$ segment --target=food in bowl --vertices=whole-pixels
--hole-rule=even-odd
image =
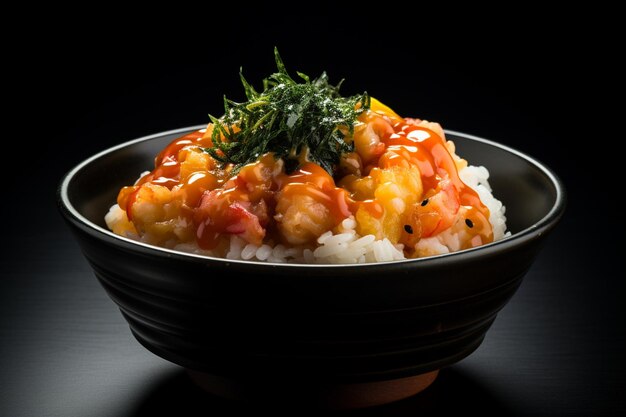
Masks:
[[[510,300],[564,212],[567,198],[562,184],[551,170],[530,156],[495,142],[459,132],[445,132],[472,162],[489,166],[492,186],[511,209],[507,221],[512,237],[471,250],[401,262],[338,265],[330,264],[247,262],[181,252],[125,238],[107,230],[103,217],[123,185],[150,163],[155,155],[176,137],[204,127],[194,126],[136,139],[100,152],[70,170],[59,186],[57,200],[62,214],[108,296],[118,305],[135,338],[151,352],[188,370],[196,382],[214,394],[284,405],[286,399],[301,404],[319,404],[337,408],[370,406],[409,397],[429,385],[439,370],[463,359],[479,347],[499,311]]]
[[[207,127],[175,139],[156,156],[154,169],[142,174],[134,184],[123,187],[105,218],[108,228],[117,234],[162,247],[216,257],[257,261],[332,264],[382,262],[437,255],[484,245],[507,236],[505,208],[490,192],[487,168],[473,166],[456,154],[454,142],[447,140],[440,124],[419,119],[399,117],[394,111],[366,93],[348,97],[339,95],[339,86],[331,86],[325,73],[313,80],[301,73],[302,82],[295,81],[288,73],[276,51],[277,72],[263,81],[263,91],[258,92],[241,76],[247,100],[239,103],[225,98],[225,114],[219,118],[212,117]]]

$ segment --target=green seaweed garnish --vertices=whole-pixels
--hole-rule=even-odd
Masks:
[[[203,149],[223,165],[233,164],[233,173],[237,172],[241,167],[256,160],[265,153],[273,152],[276,158],[284,158],[288,172],[298,168],[298,157],[304,153],[310,161],[318,164],[332,175],[343,153],[354,151],[352,137],[357,117],[370,107],[370,96],[366,93],[344,98],[338,93],[343,80],[335,86],[331,85],[325,72],[311,81],[307,74],[296,72],[303,82],[298,83],[288,74],[276,47],[274,53],[278,72],[263,80],[263,90],[258,93],[239,71],[247,101],[238,103],[224,97],[225,114],[219,118],[209,115],[214,125],[212,136],[213,147]]]

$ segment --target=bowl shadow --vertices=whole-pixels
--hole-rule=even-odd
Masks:
[[[386,416],[447,415],[454,413],[470,414],[477,412],[488,415],[515,415],[514,411],[494,392],[480,382],[479,378],[466,370],[451,367],[442,370],[433,385],[421,393],[410,398],[387,405],[358,410],[338,411],[322,410],[316,409],[309,404],[288,402],[274,403],[242,403],[231,401],[204,392],[191,381],[186,372],[182,369],[166,373],[151,386],[135,408],[123,417],[145,417],[159,415],[175,415],[183,417],[189,417],[213,415],[240,415],[244,413],[256,413],[266,411],[275,414],[318,416],[336,415],[362,417]]]

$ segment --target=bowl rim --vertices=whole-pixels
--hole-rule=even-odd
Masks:
[[[567,197],[564,184],[552,170],[536,159],[522,152],[508,146],[477,136],[449,129],[444,129],[445,133],[493,146],[522,158],[540,171],[549,179],[556,191],[556,199],[548,213],[538,221],[529,227],[502,239],[473,248],[432,256],[377,263],[341,264],[320,264],[276,263],[222,258],[184,252],[140,242],[114,233],[92,222],[81,214],[71,203],[68,194],[69,185],[79,171],[94,161],[108,154],[129,146],[168,135],[181,134],[205,128],[207,124],[201,124],[164,131],[141,137],[107,148],[80,162],[64,175],[57,190],[57,201],[62,214],[69,219],[82,225],[93,235],[106,239],[110,242],[129,245],[140,250],[185,260],[251,265],[266,268],[359,268],[414,263],[422,265],[455,259],[507,250],[535,239],[552,229],[564,213]]]

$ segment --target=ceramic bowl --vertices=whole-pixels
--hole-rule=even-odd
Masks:
[[[202,126],[196,126],[148,136],[110,148],[80,163],[64,177],[57,193],[60,209],[104,289],[120,309],[136,339],[150,351],[189,370],[194,380],[205,388],[220,395],[242,398],[303,398],[336,408],[368,406],[393,401],[415,394],[433,381],[439,369],[463,359],[480,345],[497,314],[515,292],[551,230],[557,225],[566,205],[563,185],[548,168],[527,155],[497,143],[450,130],[446,136],[457,144],[458,153],[473,164],[487,166],[494,195],[505,204],[510,237],[477,248],[434,257],[388,263],[349,265],[311,265],[275,264],[204,257],[151,246],[118,236],[107,230],[103,219],[122,185],[132,183],[142,171],[150,168],[158,151],[175,138]]]

